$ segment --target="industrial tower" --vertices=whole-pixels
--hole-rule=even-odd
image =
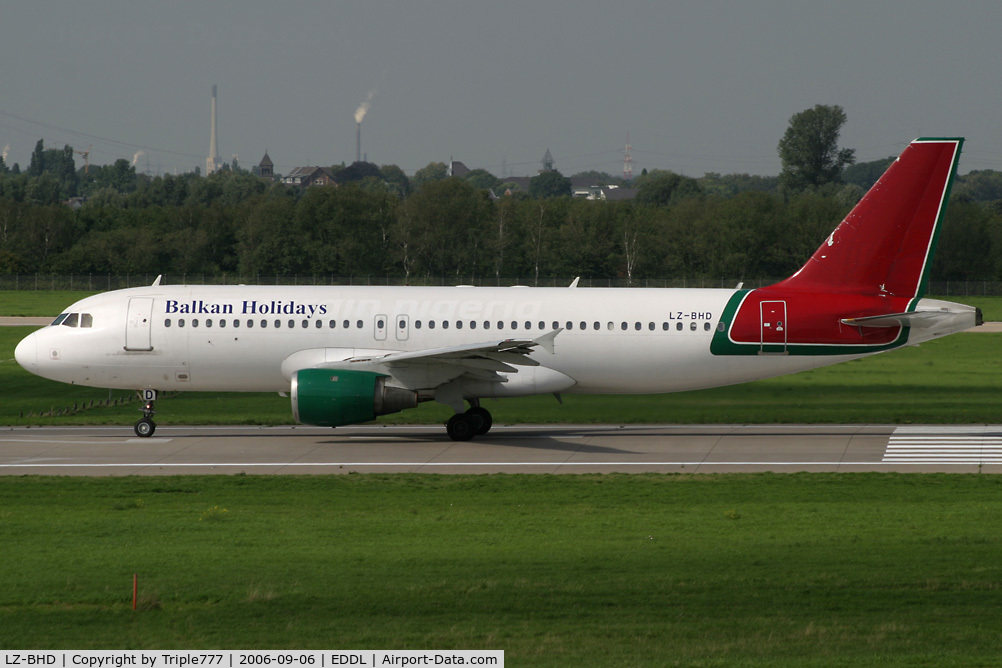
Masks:
[[[220,157],[218,152],[217,141],[217,87],[214,83],[212,87],[211,110],[211,118],[210,141],[209,155],[206,161],[206,174],[207,176],[215,172],[222,166]]]

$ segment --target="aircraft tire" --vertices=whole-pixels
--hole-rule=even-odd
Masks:
[[[476,435],[482,435],[487,433],[492,428],[493,420],[491,413],[486,409],[479,406],[475,406],[466,411],[466,415],[471,417],[474,424]]]
[[[156,427],[155,423],[150,418],[141,418],[134,426],[134,430],[137,436],[142,437],[149,437],[153,435]]]
[[[449,420],[446,426],[448,434],[452,440],[459,441],[467,441],[472,439],[476,434],[476,426],[470,416],[464,413],[459,413],[452,416]]]

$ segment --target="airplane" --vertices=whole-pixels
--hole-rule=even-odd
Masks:
[[[159,278],[150,286],[111,291],[77,301],[49,325],[25,337],[15,348],[16,362],[33,374],[66,383],[137,391],[145,402],[134,432],[141,437],[152,436],[158,391],[227,391],[276,392],[290,397],[293,416],[300,423],[333,427],[366,422],[434,400],[455,410],[445,427],[450,438],[461,442],[488,432],[494,420],[480,400],[541,394],[665,393],[729,385],[806,370],[916,344],[982,324],[981,311],[970,306],[925,298],[932,259],[963,142],[963,138],[921,138],[913,141],[799,270],[786,280],[758,289],[577,288],[489,287],[252,286],[162,285]]]

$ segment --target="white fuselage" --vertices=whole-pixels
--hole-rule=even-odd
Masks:
[[[455,287],[157,286],[109,292],[85,299],[68,308],[66,313],[79,314],[75,326],[51,325],[30,335],[16,349],[17,362],[38,375],[60,381],[106,388],[206,391],[289,391],[291,372],[344,359],[393,351],[416,351],[505,339],[536,339],[559,329],[551,351],[538,348],[531,353],[540,366],[523,367],[486,391],[470,383],[466,395],[512,396],[551,392],[588,393],[663,393],[732,384],[813,368],[862,355],[712,355],[709,345],[733,290],[703,289],[487,288]],[[910,344],[949,332],[923,333],[913,330],[905,341]],[[969,318],[951,332],[973,326],[973,309]],[[80,326],[85,313],[90,326]]]

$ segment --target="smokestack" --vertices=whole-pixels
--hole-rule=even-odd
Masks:
[[[360,140],[361,128],[361,124],[371,105],[371,101],[375,93],[375,89],[369,91],[365,99],[357,108],[354,115],[356,122],[356,162],[361,161]]]
[[[218,153],[217,140],[217,116],[216,112],[217,106],[217,87],[214,83],[212,87],[211,110],[211,118],[210,141],[209,155],[206,161],[206,176],[212,173],[220,167],[221,159]]]

